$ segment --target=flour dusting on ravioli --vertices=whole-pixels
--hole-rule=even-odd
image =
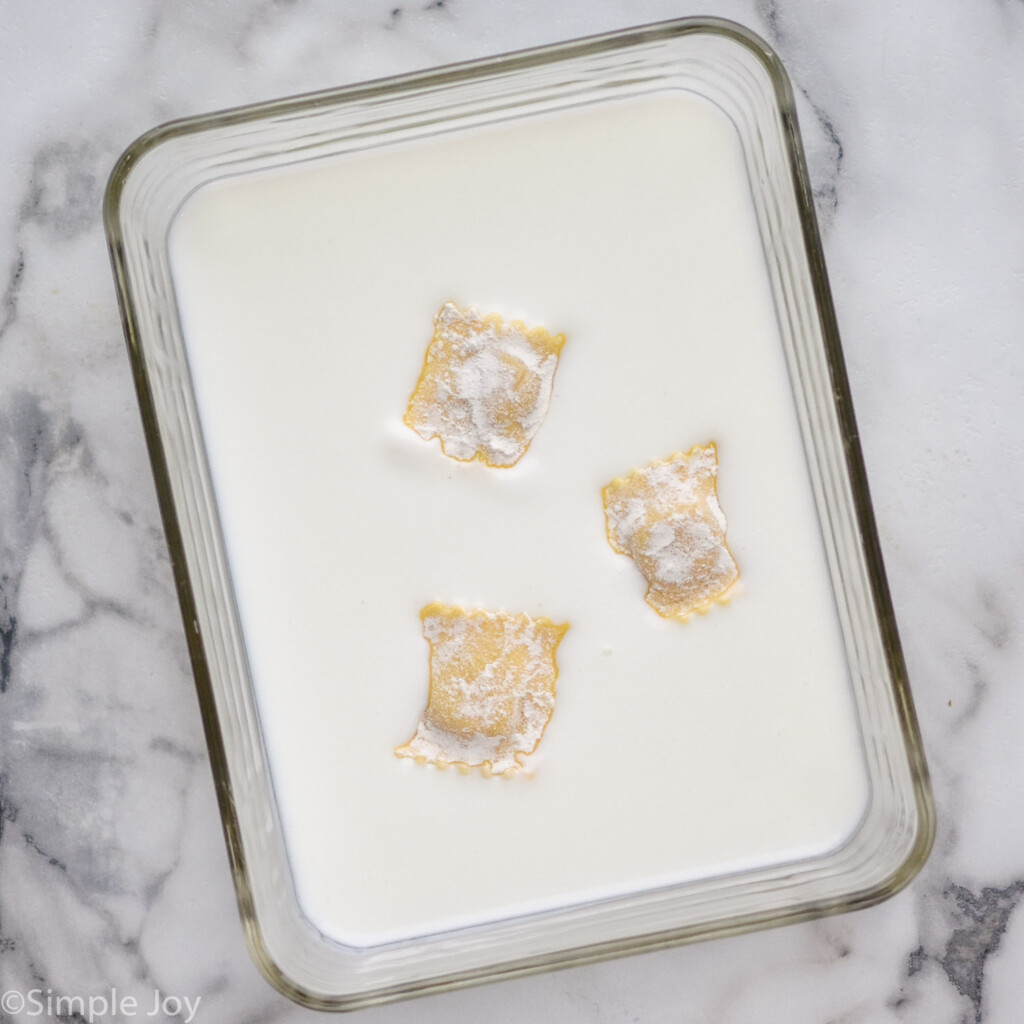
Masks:
[[[434,334],[426,352],[422,372],[409,402],[403,421],[426,441],[438,437],[444,454],[459,461],[479,460],[496,469],[512,466],[523,456],[544,420],[551,400],[554,377],[565,335],[552,335],[543,327],[528,328],[518,319],[507,323],[497,314],[484,315],[474,308],[464,310],[448,302],[435,317]]]
[[[395,749],[395,755],[443,767],[453,764],[469,768],[479,767],[487,774],[513,775],[523,767],[522,758],[534,752],[553,713],[558,672],[555,654],[570,625],[503,611],[467,610],[434,602],[420,611],[424,635],[430,646],[428,703],[411,741]]]
[[[685,620],[694,612],[706,612],[716,602],[725,601],[739,578],[739,569],[726,541],[726,520],[717,498],[717,447],[711,442],[651,463],[611,482],[602,492],[608,540],[615,551],[631,557],[649,585],[645,599],[661,616]]]

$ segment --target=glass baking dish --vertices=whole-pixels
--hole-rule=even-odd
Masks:
[[[777,56],[747,29],[721,20],[688,19],[174,123],[153,130],[127,149],[109,180],[104,215],[135,382],[178,587],[242,920],[253,958],[276,988],[310,1008],[343,1009],[865,907],[900,890],[924,864],[935,831],[930,792],[872,514],[790,86]],[[431,600],[501,604],[505,595],[572,623],[559,655],[558,703],[535,766],[512,780],[439,770],[392,757],[422,708],[427,664],[415,608]],[[547,421],[521,465],[506,471],[453,463],[400,424],[436,310],[447,300],[481,303],[567,333]],[[662,620],[643,604],[636,571],[604,542],[598,490],[615,475],[710,439],[720,446],[719,489],[743,578],[733,601],[685,624]]]

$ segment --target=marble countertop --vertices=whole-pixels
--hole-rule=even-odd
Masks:
[[[880,906],[831,919],[357,1012],[357,1021],[762,1024],[1011,1022],[1024,1002],[1024,744],[1024,611],[1024,345],[1024,3],[1018,0],[928,4],[805,0],[635,0],[418,0],[185,4],[148,0],[63,5],[0,0],[0,670],[0,1023],[76,1019],[56,997],[136,998],[116,1016],[94,1001],[95,1020],[298,1022],[313,1016],[270,990],[248,958],[238,920],[197,704],[108,265],[99,209],[106,178],[120,152],[141,132],[164,120],[688,14],[732,17],[776,46],[794,82],[886,563],[932,775],[940,825],[933,856],[910,888]]]

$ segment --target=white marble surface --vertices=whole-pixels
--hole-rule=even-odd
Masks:
[[[172,1002],[151,1016],[156,995],[201,1002],[193,1018],[201,1024],[306,1020],[313,1015],[272,992],[248,960],[238,923],[203,738],[99,220],[102,188],[118,153],[139,133],[164,119],[699,12],[734,18],[769,38],[786,62],[795,82],[881,537],[941,816],[934,856],[910,888],[886,904],[843,917],[358,1012],[357,1021],[805,1024],[1015,1022],[1024,1003],[1024,744],[1024,612],[1024,344],[1024,4],[1019,0],[911,3],[876,0],[710,0],[707,5],[652,0],[423,0],[182,3],[160,0],[67,3],[0,0],[0,882],[0,991],[41,992],[45,1012],[5,999],[0,1021],[75,1020],[53,1002],[59,996],[137,998],[135,1011],[95,1019],[187,1020]]]

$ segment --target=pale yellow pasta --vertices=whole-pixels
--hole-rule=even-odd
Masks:
[[[468,611],[434,602],[420,611],[424,635],[430,645],[428,701],[412,740],[396,749],[396,755],[443,767],[452,764],[483,769],[487,774],[515,774],[522,766],[522,758],[534,752],[553,713],[558,670],[554,654],[569,625],[557,625],[547,618],[481,610]]]
[[[460,461],[479,460],[496,469],[512,466],[523,456],[546,416],[550,401],[554,376],[565,335],[552,335],[542,327],[528,328],[517,319],[506,324],[498,314],[483,315],[474,308],[463,310],[448,302],[435,317],[434,333],[425,356],[422,371],[407,408],[403,421],[426,441],[438,437],[445,455]]]
[[[725,601],[739,578],[739,569],[726,542],[726,520],[718,501],[716,482],[718,467],[716,446],[712,443],[653,462],[611,482],[602,492],[608,541],[615,551],[631,557],[648,583],[645,601],[663,617],[685,620],[694,612],[705,612],[716,602]]]

